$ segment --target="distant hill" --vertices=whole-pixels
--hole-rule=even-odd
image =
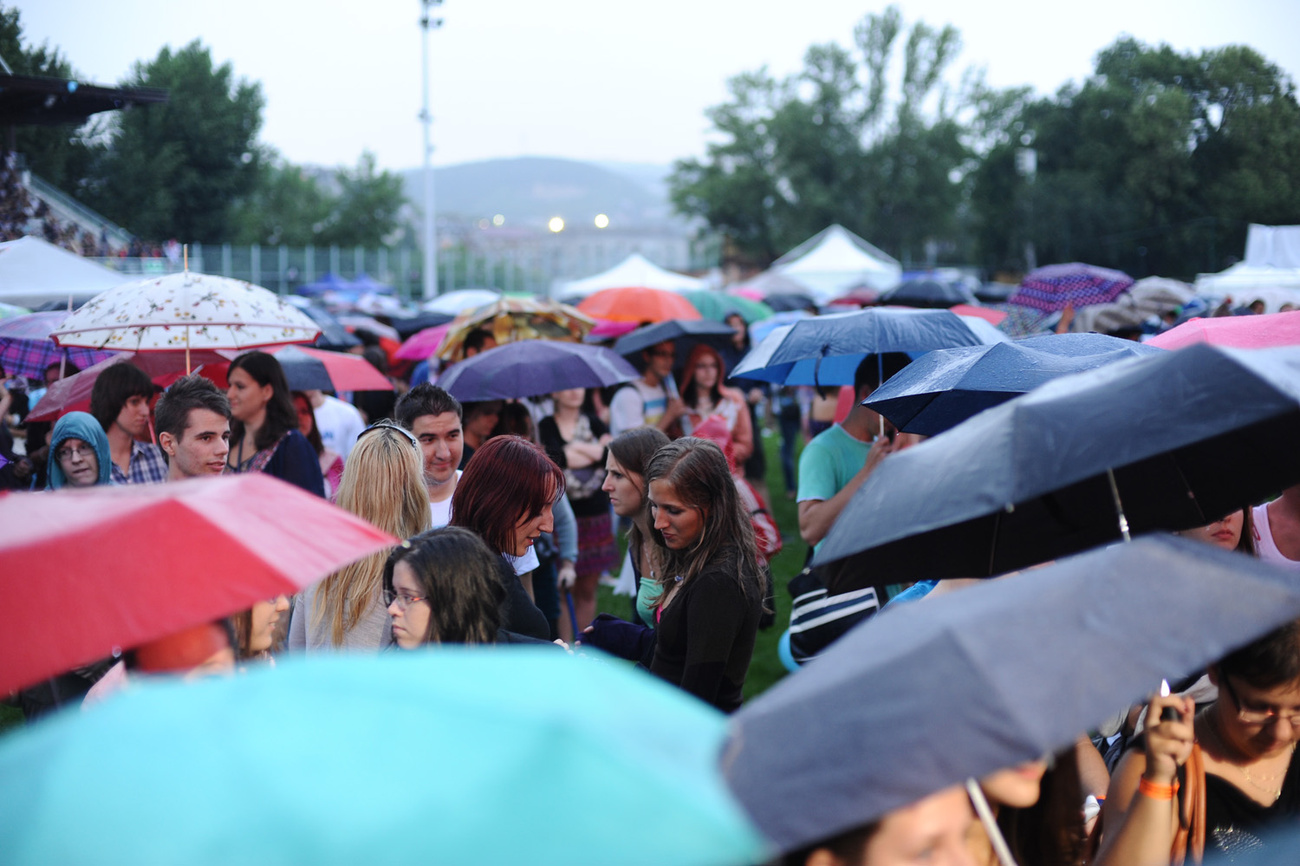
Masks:
[[[471,222],[502,214],[508,226],[544,226],[551,217],[560,216],[572,225],[588,225],[598,213],[606,213],[613,225],[647,227],[685,224],[671,212],[664,180],[670,168],[643,164],[591,163],[549,157],[521,157],[460,164],[435,169],[436,208],[441,217],[458,217]],[[421,169],[402,171],[407,196],[418,210],[423,200],[423,182]]]

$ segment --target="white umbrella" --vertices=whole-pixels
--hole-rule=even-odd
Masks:
[[[454,290],[441,295],[422,304],[421,309],[428,312],[436,312],[455,316],[467,310],[490,304],[501,298],[501,293],[494,290],[477,288]]]
[[[98,295],[66,319],[51,335],[59,345],[130,351],[209,349],[246,349],[313,341],[320,329],[310,317],[268,290],[239,280],[186,272],[119,285]]]

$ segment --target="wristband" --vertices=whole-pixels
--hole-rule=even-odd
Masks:
[[[1154,800],[1172,800],[1179,789],[1179,783],[1176,778],[1171,785],[1163,785],[1151,782],[1144,776],[1140,778],[1138,792]]]

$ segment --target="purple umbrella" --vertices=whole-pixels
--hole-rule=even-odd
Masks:
[[[33,313],[0,321],[0,364],[8,374],[42,379],[46,367],[65,359],[79,368],[86,368],[114,356],[118,352],[75,347],[62,348],[54,343],[50,336],[69,315],[65,310]]]
[[[639,375],[631,364],[611,350],[602,347],[556,341],[530,339],[506,343],[458,363],[438,381],[438,385],[460,400],[472,402],[537,396],[571,388],[605,387],[635,379]]]
[[[1122,272],[1079,263],[1067,263],[1038,268],[1026,275],[1019,288],[1009,299],[1010,304],[1034,308],[1046,312],[1062,311],[1068,304],[1077,307],[1110,302],[1131,287],[1134,281]]]

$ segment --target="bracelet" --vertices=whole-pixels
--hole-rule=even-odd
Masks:
[[[1152,799],[1161,800],[1172,800],[1179,789],[1179,783],[1176,778],[1171,785],[1163,785],[1151,782],[1144,776],[1140,778],[1138,789],[1139,793],[1143,794]]]

